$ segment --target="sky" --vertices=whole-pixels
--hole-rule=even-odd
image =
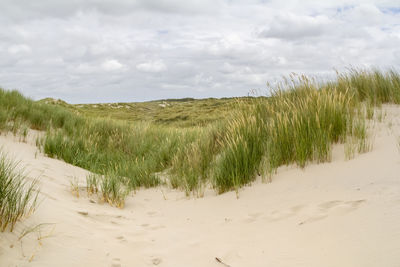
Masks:
[[[305,74],[322,78],[333,77],[335,70],[344,71],[350,67],[363,68],[400,69],[400,1],[313,0],[115,0],[111,1],[97,0],[0,0],[0,88],[15,89],[36,100],[48,97],[65,100],[70,103],[129,102],[171,98],[193,97],[198,98],[244,96],[255,90],[263,93],[267,88],[266,83],[275,83],[291,73]]]

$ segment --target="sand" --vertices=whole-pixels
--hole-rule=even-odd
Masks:
[[[234,191],[218,196],[212,191],[207,191],[204,198],[186,198],[184,193],[161,187],[139,191],[128,198],[124,209],[113,208],[106,204],[93,203],[84,195],[78,198],[71,193],[70,180],[78,179],[83,187],[87,171],[45,156],[38,151],[32,138],[27,143],[19,142],[18,138],[9,135],[0,137],[0,145],[25,166],[29,178],[39,178],[41,190],[40,196],[41,204],[33,215],[17,225],[15,233],[0,233],[0,266],[221,266],[308,266],[341,266],[364,267],[373,266],[400,267],[400,152],[398,146],[400,131],[400,108],[386,105],[387,116],[382,123],[376,122],[374,127],[373,150],[345,161],[343,145],[335,145],[332,163],[312,164],[302,170],[292,166],[281,168],[270,183],[254,182],[251,186],[240,189],[238,199]],[[35,226],[36,230],[17,240],[24,231]]]

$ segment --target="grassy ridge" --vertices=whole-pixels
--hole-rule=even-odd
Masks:
[[[182,120],[140,122],[135,120],[124,121],[123,116],[116,120],[93,117],[95,113],[82,117],[64,103],[64,107],[35,102],[25,98],[16,92],[0,91],[0,103],[5,104],[0,107],[0,128],[8,130],[28,128],[46,130],[46,135],[40,144],[46,154],[92,171],[99,176],[88,178],[88,191],[100,191],[104,200],[120,207],[123,203],[119,197],[138,187],[149,187],[164,183],[185,190],[187,194],[194,193],[201,195],[205,186],[212,185],[219,193],[238,188],[251,182],[259,174],[266,178],[271,176],[279,166],[294,163],[303,168],[310,161],[324,162],[330,160],[332,143],[356,140],[360,152],[368,150],[365,118],[372,118],[374,105],[400,102],[400,75],[396,72],[364,71],[352,70],[346,73],[339,74],[336,81],[321,85],[305,77],[293,77],[274,90],[273,96],[266,98],[245,98],[236,100],[228,99],[212,111],[214,115],[219,113],[226,118],[219,123],[215,116],[212,123],[200,119],[196,121],[196,108],[188,111],[192,117],[189,124],[182,123]],[[182,116],[179,104],[189,104],[194,107],[192,100],[174,101],[177,109],[166,115],[176,118]],[[168,106],[164,103],[154,102],[157,107],[165,111]],[[210,109],[214,100],[203,103]],[[115,108],[123,115],[122,108]]]
[[[366,152],[370,147],[367,140],[366,119],[373,117],[373,106],[385,103],[400,104],[400,75],[394,71],[383,73],[377,70],[368,71],[362,70],[352,70],[348,73],[338,74],[337,81],[321,85],[303,76],[291,78],[277,88],[269,99],[256,99],[253,105],[248,105],[229,123],[226,138],[223,144],[222,153],[217,163],[214,174],[214,185],[220,193],[237,188],[254,180],[257,174],[264,176],[270,176],[279,166],[294,163],[303,168],[309,161],[325,162],[330,160],[331,152],[331,144],[339,142],[343,143],[348,140],[356,140],[358,152]]]
[[[129,122],[142,122],[151,123],[157,125],[173,127],[189,127],[198,126],[202,127],[215,122],[226,119],[231,113],[236,102],[235,98],[227,98],[217,99],[213,98],[203,99],[194,99],[190,98],[180,99],[169,99],[145,102],[129,103],[113,103],[91,104],[78,104],[72,105],[60,100],[56,100],[47,98],[40,101],[43,103],[53,104],[64,107],[74,112],[93,118],[103,118],[114,119]]]
[[[33,101],[25,97],[17,91],[6,91],[0,88],[0,130],[10,131],[23,134],[26,130],[28,128],[40,130],[45,130],[51,128],[62,128],[72,130],[77,125],[81,124],[84,119],[78,116],[64,108],[57,106],[49,105]]]
[[[337,90],[325,90],[303,78],[295,87],[288,90],[275,92],[268,100],[256,100],[254,105],[242,110],[230,124],[222,155],[218,163],[215,182],[219,192],[225,191],[237,188],[254,180],[256,174],[261,174],[264,178],[269,176],[280,166],[294,163],[303,168],[310,161],[324,162],[330,160],[331,152],[331,144],[344,141],[350,135],[357,135],[353,128],[362,117],[357,115],[358,106],[352,93],[348,90],[343,93]]]

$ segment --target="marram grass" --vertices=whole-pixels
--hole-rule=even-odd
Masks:
[[[115,206],[121,208],[123,208],[125,204],[125,199],[128,193],[127,189],[123,182],[121,181],[121,177],[113,173],[111,173],[104,175],[100,175],[92,173],[86,176],[86,187],[88,195],[98,195],[102,201],[109,203],[111,206]]]
[[[320,84],[304,76],[291,76],[268,97],[242,98],[223,106],[223,114],[231,114],[221,121],[215,121],[206,125],[195,123],[193,127],[178,127],[176,123],[168,124],[168,119],[162,123],[129,121],[95,118],[95,112],[87,117],[73,112],[61,106],[45,104],[27,99],[17,92],[0,90],[0,129],[24,134],[27,127],[46,131],[46,135],[38,144],[47,155],[58,158],[96,173],[105,179],[88,178],[88,191],[95,193],[101,192],[103,199],[118,206],[129,191],[141,187],[152,187],[164,183],[183,190],[188,194],[202,195],[205,186],[212,186],[219,193],[237,189],[252,182],[259,175],[268,181],[280,165],[295,164],[302,168],[310,162],[325,162],[331,160],[331,144],[351,142],[356,147],[347,147],[347,153],[363,152],[370,149],[367,132],[367,120],[374,117],[374,108],[384,103],[400,104],[400,76],[396,71],[362,70],[353,69],[343,73],[338,73],[336,81]],[[177,114],[169,114],[172,118],[180,115],[176,109]],[[195,120],[195,113],[191,114],[191,120]],[[147,108],[142,103],[141,108]],[[121,199],[113,203],[114,199]]]
[[[36,189],[36,182],[30,183],[26,182],[24,175],[19,169],[17,164],[8,158],[4,152],[0,152],[0,231],[4,231],[8,229],[12,232],[17,222],[21,219],[31,214],[35,210],[38,193]]]
[[[356,110],[357,106],[351,92],[347,91],[327,90],[320,88],[306,80],[300,80],[299,84],[293,89],[276,91],[269,99],[255,99],[253,105],[243,109],[229,125],[221,156],[218,160],[214,177],[215,187],[221,192],[238,188],[253,181],[257,174],[265,176],[271,175],[279,166],[294,163],[303,168],[310,161],[324,162],[330,160],[331,154],[331,144],[339,142],[343,142],[348,134],[352,134],[353,123],[357,115]]]

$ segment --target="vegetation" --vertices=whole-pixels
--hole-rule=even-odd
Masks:
[[[352,69],[349,72],[338,74],[338,77],[336,86],[342,90],[349,87],[354,93],[358,101],[366,101],[368,104],[379,105],[386,103],[400,104],[400,74],[393,70],[384,73],[378,70],[371,70],[373,71]],[[330,83],[329,87],[335,86],[335,83]]]
[[[102,176],[93,173],[86,176],[87,187],[86,185],[88,195],[96,194],[100,194],[102,200],[108,203],[113,206],[120,207],[118,208],[123,208],[125,203],[125,198],[128,193],[127,189],[122,184],[118,175],[113,174],[109,174]]]
[[[255,100],[255,104],[243,109],[229,124],[221,155],[216,166],[215,185],[220,193],[234,188],[236,189],[254,180],[256,174],[261,174],[265,177],[270,177],[279,166],[295,163],[302,168],[310,161],[324,162],[330,160],[331,154],[331,144],[339,142],[344,142],[349,135],[361,139],[367,136],[361,136],[355,127],[362,127],[365,131],[365,124],[359,125],[358,120],[363,121],[357,112],[359,106],[350,90],[341,91],[335,88],[329,89],[319,86],[305,77],[300,77],[298,81],[292,80],[293,85],[285,84],[285,90],[278,88],[268,100]]]
[[[45,130],[51,128],[59,128],[72,129],[77,125],[83,123],[84,119],[61,107],[33,101],[23,96],[17,91],[7,91],[0,89],[0,130],[7,131],[11,131],[15,134],[23,134],[24,130],[28,128],[39,130]]]
[[[2,232],[8,229],[12,232],[17,221],[33,212],[35,208],[38,192],[35,188],[35,182],[31,183],[27,183],[23,174],[18,169],[18,165],[9,159],[4,152],[0,152],[0,229]]]
[[[212,123],[223,120],[230,116],[232,111],[237,99],[231,98],[214,99],[216,98],[200,99],[187,98],[181,99],[169,99],[146,102],[130,103],[112,103],[90,104],[69,104],[61,100],[56,100],[47,98],[40,101],[40,102],[64,107],[76,113],[94,118],[99,118],[114,119],[129,122],[145,122],[163,126],[176,127],[182,127],[205,126]]]
[[[337,75],[337,80],[322,84],[303,76],[291,76],[276,88],[271,88],[271,97],[260,97],[233,99],[217,99],[195,100],[191,99],[154,101],[145,103],[128,103],[88,105],[70,105],[61,101],[46,100],[35,102],[25,98],[17,92],[0,91],[0,128],[18,133],[27,128],[46,130],[46,135],[38,144],[46,154],[92,171],[94,175],[87,178],[88,192],[101,195],[104,201],[116,206],[123,206],[123,199],[130,191],[140,187],[150,187],[165,183],[185,191],[188,195],[192,193],[201,196],[205,186],[212,185],[219,193],[237,189],[252,182],[258,174],[268,180],[280,165],[296,164],[303,168],[309,162],[325,162],[331,159],[331,144],[336,143],[350,143],[355,145],[347,147],[346,153],[364,152],[370,150],[366,120],[374,117],[374,107],[386,103],[400,103],[400,75],[394,71],[383,72],[376,70],[351,70]]]

